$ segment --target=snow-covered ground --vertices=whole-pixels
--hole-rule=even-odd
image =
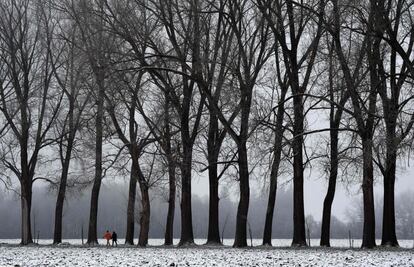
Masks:
[[[372,250],[349,249],[349,240],[333,240],[332,245],[337,247],[328,249],[316,247],[295,249],[288,247],[291,240],[273,240],[275,247],[269,248],[257,247],[242,249],[234,249],[229,246],[216,247],[208,246],[195,246],[182,248],[157,246],[162,244],[162,240],[152,239],[148,248],[126,247],[121,245],[117,248],[107,248],[103,246],[92,247],[82,246],[80,240],[64,240],[71,245],[51,246],[51,240],[40,240],[40,246],[36,245],[22,247],[17,245],[19,240],[0,240],[0,266],[414,266],[414,253],[412,249],[413,241],[400,241],[400,245],[406,248],[392,249],[379,248]],[[225,240],[224,244],[231,244],[233,240]],[[253,244],[260,244],[260,240],[253,240]],[[204,240],[196,240],[197,243],[202,244]],[[313,244],[317,245],[317,240],[312,240]],[[358,240],[353,244],[357,246]]]

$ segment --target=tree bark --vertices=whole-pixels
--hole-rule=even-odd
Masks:
[[[104,102],[103,73],[99,73],[97,79],[99,91],[98,93],[97,106],[96,123],[95,127],[96,131],[95,145],[96,143],[95,154],[95,174],[91,197],[90,213],[88,233],[88,238],[87,242],[89,245],[98,244],[97,235],[97,223],[98,207],[99,195],[102,179],[102,154],[103,132],[103,124]]]
[[[26,181],[21,182],[21,217],[22,215],[21,224],[21,237],[22,235],[21,244],[23,245],[27,245],[33,243],[32,237],[31,226],[31,212],[32,190],[31,183],[30,181],[28,185]],[[27,177],[22,176],[22,179],[26,179]]]
[[[330,162],[329,179],[327,192],[324,200],[322,218],[321,233],[320,246],[330,247],[331,214],[332,206],[335,194],[338,171],[339,158],[338,145],[339,142],[338,137],[338,129],[341,121],[343,110],[342,108],[349,99],[349,93],[344,91],[339,102],[339,107],[338,109],[334,103],[336,102],[335,98],[333,64],[334,43],[333,42],[329,56],[329,93],[331,102],[330,111]]]
[[[363,158],[363,178],[362,185],[364,209],[364,222],[363,233],[362,248],[372,248],[376,246],[375,235],[375,216],[373,184],[374,179],[373,158],[373,135],[375,128],[375,117],[372,115],[376,113],[376,102],[378,91],[379,82],[377,59],[379,55],[380,40],[377,38],[371,38],[371,35],[368,39],[367,50],[367,56],[369,65],[370,85],[370,90],[368,98],[369,102],[368,109],[368,114],[364,128],[361,122],[359,124],[359,132],[362,140]],[[357,120],[362,121],[361,117]]]
[[[21,112],[22,124],[22,137],[20,141],[20,149],[21,147],[20,155],[21,163],[20,163],[22,171],[21,172],[20,182],[21,190],[21,213],[22,217],[21,226],[21,235],[22,237],[21,244],[25,245],[33,243],[31,228],[31,212],[32,194],[33,172],[32,174],[29,167],[28,154],[29,125],[26,110],[26,105],[21,105],[25,110]]]
[[[390,125],[387,125],[387,144],[386,163],[386,167],[384,175],[384,185],[383,220],[382,238],[381,245],[384,246],[399,246],[396,235],[395,214],[395,199],[394,192],[396,173],[397,148],[396,139],[395,128],[394,124]]]
[[[32,237],[31,226],[31,214],[32,192],[33,179],[34,173],[34,169],[30,168],[28,152],[29,128],[30,128],[29,117],[27,113],[27,99],[25,99],[20,103],[21,115],[21,127],[22,131],[21,138],[19,141],[20,145],[20,158],[21,174],[20,178],[21,194],[21,213],[22,217],[21,226],[21,235],[22,237],[21,244],[25,245],[33,243]],[[35,164],[36,160],[32,163]]]
[[[138,173],[137,160],[134,159],[137,158],[131,155],[133,159],[132,161],[131,168],[128,199],[127,212],[127,224],[125,240],[125,244],[133,245],[134,243],[134,238],[135,218],[135,208],[136,194],[136,190],[138,178]]]
[[[181,235],[179,245],[180,246],[194,243],[194,239],[192,221],[192,215],[191,192],[191,187],[192,153],[191,144],[188,144],[189,140],[183,139],[183,156],[181,166],[182,179],[181,186],[182,186],[181,191],[182,196],[181,203]]]
[[[175,172],[175,164],[171,162],[169,162],[168,170],[169,174],[169,190],[168,209],[166,227],[165,236],[165,240],[164,244],[167,245],[173,245],[173,228],[174,224],[175,208],[176,183]]]
[[[273,150],[274,158],[272,164],[270,178],[270,186],[269,190],[268,203],[266,213],[265,224],[263,238],[263,245],[272,245],[272,231],[274,211],[275,203],[276,199],[277,185],[277,179],[279,171],[282,150],[283,132],[284,132],[283,128],[284,112],[285,112],[284,101],[287,89],[282,89],[281,99],[278,104],[277,116],[275,128],[275,135],[274,146]]]
[[[376,246],[375,239],[375,212],[374,205],[373,182],[373,175],[372,138],[370,137],[363,137],[362,141],[363,153],[363,177],[362,188],[363,192],[364,214],[364,220],[363,233],[362,248],[372,248]]]
[[[277,186],[277,180],[278,172],[280,161],[280,154],[278,158],[279,159],[274,159],[272,164],[272,168],[270,176],[270,186],[269,190],[268,203],[266,213],[265,224],[263,238],[263,245],[267,245],[271,246],[272,244],[272,229],[274,210],[276,198]]]
[[[65,157],[64,163],[62,167],[62,172],[57,199],[56,201],[55,212],[55,216],[54,235],[53,244],[58,244],[62,243],[62,229],[63,213],[63,209],[66,192],[68,173],[69,170],[70,154],[72,154],[67,152],[66,159]],[[72,145],[68,144],[67,151],[71,150],[71,146]]]
[[[149,196],[148,187],[145,182],[140,183],[141,195],[141,206],[140,227],[140,231],[138,245],[139,246],[145,247],[148,243],[148,239],[150,223],[150,201]],[[142,175],[143,175],[140,170],[139,168],[138,170],[141,176]]]
[[[294,224],[292,246],[306,246],[305,221],[304,210],[303,187],[304,178],[303,171],[304,173],[303,160],[303,123],[304,119],[303,110],[303,97],[300,90],[293,90],[293,94],[298,94],[293,98],[294,106],[294,125],[293,130],[294,134],[293,147],[293,167],[294,171],[293,184],[294,185],[293,192],[294,196],[293,203],[294,212],[293,210],[293,220]]]
[[[249,202],[250,189],[249,186],[249,174],[248,165],[247,150],[246,143],[244,142],[238,146],[238,152],[239,180],[240,198],[237,212],[236,227],[236,232],[233,247],[247,247],[247,237],[246,233],[247,229],[247,221]]]
[[[218,139],[219,132],[218,125],[218,119],[216,115],[210,114],[208,138],[207,142],[208,152],[208,162],[209,166],[208,170],[209,180],[209,220],[208,229],[207,244],[221,244],[219,228],[219,192],[218,187],[219,183],[217,170],[218,171],[217,165],[221,143]]]
[[[333,130],[339,127],[339,123],[331,123],[330,138],[330,166],[329,181],[327,193],[324,200],[323,209],[322,221],[321,234],[320,246],[330,247],[331,211],[334,198],[335,194],[337,177],[338,171],[338,130]]]
[[[172,147],[171,140],[172,138],[170,128],[170,99],[168,94],[166,92],[165,97],[165,121],[164,119],[165,127],[164,125],[165,131],[164,135],[165,139],[165,152],[167,160],[168,168],[169,189],[168,206],[168,210],[166,223],[165,238],[164,245],[173,245],[174,231],[175,204],[176,198],[176,164]]]
[[[395,172],[396,164],[394,160],[389,166],[386,171],[386,177],[384,177],[384,196],[383,219],[383,228],[381,246],[390,246],[397,247],[399,246],[396,235],[395,214],[395,198],[394,194],[395,180]]]
[[[74,126],[74,116],[73,118],[74,103],[72,100],[70,103],[68,118],[69,117],[68,121],[69,125],[69,137],[67,141],[67,145],[65,155],[65,157],[61,159],[62,165],[62,170],[58,194],[56,202],[55,211],[55,216],[54,237],[53,244],[58,244],[62,243],[62,230],[63,212],[63,208],[65,199],[69,169],[75,137],[76,130],[77,130]]]
[[[217,170],[217,166],[210,166],[209,171],[209,222],[208,229],[207,244],[221,244],[219,229],[219,199]]]

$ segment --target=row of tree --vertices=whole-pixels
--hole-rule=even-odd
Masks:
[[[6,186],[13,189],[13,178],[17,177],[20,187],[22,244],[32,243],[31,222],[32,189],[35,180],[47,181],[58,190],[55,215],[54,243],[62,243],[62,216],[66,193],[69,187],[92,184],[88,238],[89,245],[97,243],[97,219],[99,194],[103,178],[109,175],[129,175],[126,242],[133,244],[135,209],[138,186],[140,197],[140,213],[139,246],[147,245],[150,222],[150,188],[163,185],[168,188],[168,214],[166,220],[165,245],[172,245],[176,194],[180,192],[181,224],[180,246],[194,242],[191,199],[192,177],[195,166],[200,172],[208,171],[209,187],[209,210],[208,243],[220,243],[219,218],[219,181],[224,177],[238,182],[239,202],[237,210],[234,247],[247,247],[247,217],[249,208],[250,182],[253,177],[266,177],[269,195],[263,237],[263,245],[271,245],[273,214],[279,177],[285,174],[293,177],[293,246],[306,246],[303,188],[305,171],[315,160],[328,175],[328,191],[324,202],[320,245],[329,247],[331,211],[339,170],[343,177],[361,177],[364,216],[362,248],[375,247],[374,175],[381,173],[384,183],[384,201],[382,245],[397,246],[394,204],[394,191],[398,158],[410,151],[414,119],[412,86],[414,75],[413,54],[414,30],[412,1],[290,0],[184,0],[94,0],[5,0],[0,3],[0,109],[4,126],[0,129],[2,180]],[[310,117],[327,117],[314,129],[308,122]],[[327,143],[328,151],[320,148],[321,141]],[[317,146],[310,144],[317,138]]]

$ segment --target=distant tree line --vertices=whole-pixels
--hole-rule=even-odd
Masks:
[[[125,238],[126,232],[125,216],[127,211],[127,184],[111,183],[102,187],[97,229],[98,233],[104,233],[107,229],[119,232],[119,238]],[[80,193],[71,194],[66,200],[62,229],[65,239],[86,239],[89,211],[90,189]],[[46,187],[36,187],[33,192],[32,221],[33,238],[48,239],[53,238],[54,223],[52,219],[55,206],[56,193],[51,193]],[[331,237],[335,239],[348,239],[350,234],[352,239],[359,239],[362,233],[363,219],[363,207],[358,195],[349,205],[344,214],[340,217],[332,215]],[[286,190],[281,188],[278,192],[277,201],[278,205],[275,209],[275,218],[273,225],[272,239],[289,239],[293,232],[293,226],[290,219],[293,210],[292,191],[290,187]],[[1,239],[14,239],[20,236],[20,212],[18,198],[12,194],[6,194],[0,201],[0,214],[2,214],[0,234]],[[406,240],[414,240],[414,211],[411,204],[414,196],[411,190],[396,195],[396,215],[397,237]],[[267,199],[264,195],[253,194],[251,199],[248,220],[252,238],[258,239],[262,238],[263,225],[265,220],[266,204]],[[220,201],[219,225],[221,238],[230,239],[234,237],[237,201],[223,196]],[[208,231],[208,216],[209,200],[207,196],[200,197],[193,194],[194,237],[205,241]],[[165,224],[164,220],[167,215],[168,202],[160,195],[159,195],[152,199],[151,227],[149,233],[150,238],[160,239],[164,238],[165,230]],[[318,239],[321,232],[321,222],[319,217],[314,215],[307,215],[305,219],[307,232],[312,239]],[[382,199],[377,199],[375,208],[376,212],[376,227],[381,230],[382,206]],[[180,238],[180,216],[175,216],[174,223],[174,238]],[[381,231],[376,231],[376,239],[381,238]],[[139,216],[135,217],[135,226],[139,225]],[[134,241],[139,237],[134,233]],[[317,244],[312,240],[312,247]],[[251,235],[248,231],[248,240]],[[179,215],[178,209],[175,215]]]
[[[88,244],[97,244],[97,223],[100,191],[103,178],[115,175],[129,177],[126,225],[126,243],[133,244],[137,213],[135,202],[139,199],[139,246],[147,246],[151,219],[151,188],[165,188],[168,192],[168,211],[165,220],[165,245],[172,245],[177,195],[180,203],[180,246],[194,243],[192,196],[192,182],[195,175],[206,172],[209,180],[209,202],[207,244],[221,244],[219,191],[232,182],[237,182],[239,199],[235,220],[234,247],[247,247],[250,186],[253,179],[262,179],[268,189],[268,200],[263,229],[263,245],[271,245],[277,190],[283,176],[293,183],[293,227],[292,246],[307,246],[304,204],[304,179],[306,171],[318,165],[328,179],[328,189],[324,203],[321,230],[321,246],[330,246],[331,210],[338,181],[360,184],[362,193],[362,248],[375,248],[375,206],[373,185],[376,177],[382,177],[384,191],[381,246],[397,246],[394,192],[398,163],[409,156],[412,147],[414,116],[413,104],[414,52],[413,2],[409,0],[384,1],[310,0],[303,1],[283,0],[120,0],[5,0],[0,3],[0,113],[3,124],[0,130],[0,154],[1,180],[5,187],[16,191],[21,201],[21,244],[33,243],[31,216],[33,184],[37,181],[47,182],[57,190],[54,221],[54,244],[61,243],[64,205],[68,190],[92,185],[89,211]]]

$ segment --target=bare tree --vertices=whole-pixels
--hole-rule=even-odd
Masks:
[[[142,79],[144,72],[140,71],[135,75],[130,82],[127,78],[128,74],[122,75],[118,83],[125,86],[120,86],[112,85],[117,91],[109,91],[105,96],[108,103],[108,113],[111,118],[118,137],[127,149],[131,158],[131,175],[129,189],[127,215],[127,221],[126,244],[133,244],[134,230],[134,216],[136,189],[137,181],[140,187],[141,195],[140,230],[138,246],[146,246],[148,243],[148,238],[150,219],[150,202],[149,191],[150,185],[149,176],[147,179],[142,170],[139,160],[147,146],[155,141],[151,136],[151,132],[146,130],[140,125],[137,113],[139,109],[137,105],[141,105],[139,97],[141,87],[144,82]]]
[[[375,52],[373,56],[374,64],[377,72],[378,84],[378,89],[382,104],[386,135],[385,138],[385,156],[381,156],[381,151],[378,151],[378,158],[377,163],[384,178],[383,226],[381,245],[388,246],[399,246],[396,235],[395,210],[394,198],[397,158],[399,154],[406,145],[404,141],[408,136],[412,128],[414,121],[414,115],[410,110],[408,102],[411,101],[412,92],[411,85],[407,85],[414,76],[413,62],[408,57],[412,53],[414,42],[413,25],[406,27],[404,21],[407,20],[412,22],[413,18],[409,11],[412,6],[410,1],[401,0],[396,2],[376,1],[370,1],[374,19],[373,25],[369,25],[380,40],[377,41]],[[381,142],[377,145],[381,146]]]
[[[195,23],[196,20],[193,20],[195,1],[187,1],[180,6],[174,1],[154,1],[155,15],[159,18],[163,28],[165,30],[168,43],[163,47],[152,41],[151,47],[161,59],[170,58],[174,60],[165,66],[165,61],[158,65],[154,66],[153,70],[160,69],[167,70],[168,73],[152,72],[153,77],[161,90],[167,93],[172,105],[179,116],[179,128],[181,137],[182,149],[179,165],[181,173],[181,232],[180,245],[190,244],[194,243],[194,239],[192,219],[191,196],[191,192],[193,152],[194,143],[198,133],[205,102],[205,94],[197,94],[197,88],[193,76],[197,68],[199,38]]]
[[[332,206],[335,194],[340,156],[339,145],[339,132],[338,130],[341,124],[342,116],[344,111],[342,107],[344,107],[349,98],[349,92],[342,87],[341,77],[338,77],[337,63],[334,56],[334,51],[333,42],[330,42],[328,49],[328,73],[329,91],[330,109],[329,118],[330,128],[329,135],[330,133],[329,170],[328,189],[324,200],[323,207],[321,230],[321,234],[320,245],[330,247],[331,218]]]
[[[64,49],[60,62],[52,63],[53,70],[57,83],[64,94],[65,98],[62,105],[65,105],[64,114],[58,118],[55,128],[57,139],[59,159],[61,166],[60,180],[58,182],[58,192],[55,210],[55,226],[53,243],[58,244],[62,242],[62,224],[63,210],[70,172],[70,166],[76,145],[76,137],[81,127],[84,120],[82,114],[88,104],[90,97],[90,92],[87,91],[87,79],[90,79],[84,74],[87,73],[86,62],[80,57],[84,54],[77,47],[78,36],[76,26],[72,25],[61,25],[62,32],[60,34]],[[67,32],[63,32],[66,27]]]
[[[283,136],[285,128],[283,124],[284,123],[285,109],[285,100],[288,89],[286,82],[286,75],[282,77],[279,67],[279,56],[276,52],[277,76],[278,84],[281,90],[273,125],[270,125],[274,135],[273,148],[272,147],[273,156],[270,173],[270,180],[269,191],[264,230],[263,235],[263,245],[272,245],[271,241],[272,239],[272,231],[274,212],[275,205],[279,171],[282,156],[283,144]]]
[[[42,176],[36,177],[36,171],[41,159],[41,150],[53,142],[47,135],[53,124],[58,113],[62,95],[52,87],[52,40],[51,35],[55,27],[51,19],[50,8],[45,1],[36,2],[25,0],[20,1],[3,1],[0,5],[0,24],[1,60],[3,66],[0,84],[1,111],[10,129],[8,133],[9,138],[2,138],[3,146],[7,151],[1,162],[12,174],[18,178],[20,185],[21,211],[22,215],[21,222],[21,244],[26,245],[33,242],[31,228],[32,185],[37,180],[46,180]]]
[[[232,60],[230,57],[233,50],[234,33],[224,12],[225,6],[225,1],[218,1],[215,3],[204,3],[196,1],[193,6],[194,10],[194,31],[198,33],[197,41],[194,49],[197,51],[195,63],[196,62],[194,77],[199,87],[203,86],[203,90],[207,90],[210,97],[208,105],[218,106],[220,101],[222,107],[235,105],[232,102],[233,98],[224,99],[223,95],[232,93],[233,89],[231,86],[235,79],[231,74],[231,70],[228,63]],[[220,125],[220,121],[216,112],[210,112],[208,119],[208,127],[206,135],[206,145],[203,141],[201,145],[206,155],[208,166],[202,170],[208,170],[209,184],[209,219],[207,239],[207,244],[221,244],[219,226],[219,181],[232,162],[225,159],[223,163],[219,162],[220,154],[223,143],[227,135],[226,129]],[[239,108],[235,108],[229,116],[229,120],[230,124],[237,116],[240,110]]]
[[[369,79],[368,84],[359,85],[360,72],[354,71],[360,69],[359,65],[365,63],[361,60],[358,60],[353,73],[351,70],[350,64],[344,53],[344,48],[342,44],[342,34],[344,25],[341,23],[346,23],[344,20],[347,8],[355,8],[351,6],[342,5],[337,1],[333,1],[333,24],[334,30],[332,32],[335,44],[335,48],[344,78],[346,87],[349,92],[353,108],[353,116],[357,125],[357,131],[361,139],[363,155],[363,177],[362,186],[364,205],[364,226],[362,247],[371,248],[375,246],[375,216],[373,186],[374,175],[373,158],[373,138],[375,126],[377,118],[376,113],[377,95],[378,93],[377,78],[373,64],[373,52],[376,48],[378,44],[368,31],[363,37],[361,50],[367,52],[361,54],[359,58],[366,57],[369,71]],[[368,19],[357,16],[356,19],[365,20],[369,22],[373,22],[373,14],[369,12]]]
[[[104,109],[106,81],[108,74],[109,60],[111,53],[111,46],[113,44],[105,30],[105,23],[103,16],[105,7],[104,0],[89,1],[81,0],[76,1],[65,2],[59,7],[77,24],[81,41],[79,45],[83,50],[94,77],[94,82],[91,88],[91,95],[95,101],[96,112],[94,117],[95,121],[95,172],[92,190],[90,212],[88,236],[87,244],[97,244],[97,221],[99,194],[103,175],[103,138],[104,130],[103,126],[104,122]]]
[[[303,173],[304,169],[303,150],[304,140],[303,136],[304,130],[304,97],[311,77],[320,39],[322,35],[323,29],[322,20],[324,12],[325,1],[320,1],[311,1],[305,4],[297,3],[294,1],[257,1],[261,11],[271,27],[277,45],[281,50],[285,70],[293,97],[293,106],[294,112],[292,149],[293,155],[294,212],[293,216],[294,228],[292,246],[306,246],[305,219],[303,197]]]
[[[237,82],[237,98],[238,104],[235,108],[240,110],[239,115],[237,120],[232,117],[227,117],[222,108],[217,105],[209,89],[209,87],[202,78],[199,71],[197,75],[197,79],[200,89],[207,95],[210,112],[216,115],[237,146],[240,199],[237,214],[235,240],[233,246],[236,247],[243,247],[247,246],[247,218],[249,203],[250,192],[249,177],[249,168],[247,150],[247,142],[250,135],[250,123],[249,119],[253,95],[253,91],[256,86],[256,82],[263,66],[271,55],[271,49],[269,49],[270,30],[265,20],[256,7],[250,1],[229,1],[220,12],[224,12],[234,37],[235,44],[233,53],[238,54],[240,58],[233,60],[228,63],[231,75],[234,75]],[[238,114],[236,111],[230,114]]]
[[[160,52],[157,48],[162,29],[157,17],[158,11],[150,9],[156,5],[149,2],[138,0],[131,0],[124,5],[116,5],[106,2],[106,7],[108,10],[107,21],[110,25],[112,32],[120,37],[125,42],[125,47],[132,49],[123,54],[134,63],[129,68],[135,72],[141,72],[140,76],[143,76],[145,72],[154,80],[152,87],[148,87],[148,95],[154,95],[161,101],[153,107],[158,111],[153,113],[144,106],[137,94],[134,97],[135,104],[137,109],[143,118],[152,136],[157,142],[162,150],[167,163],[169,187],[168,211],[165,235],[165,245],[173,245],[173,228],[175,208],[176,190],[176,171],[179,157],[178,152],[179,148],[175,143],[174,139],[178,132],[172,122],[176,118],[175,107],[180,106],[174,93],[170,93],[170,90],[175,90],[176,86],[175,82],[176,78],[167,75],[161,70],[167,62],[158,58],[151,55],[149,46],[155,49],[156,54]],[[156,87],[161,89],[161,98],[157,92]],[[158,56],[162,57],[162,55],[154,54]]]

